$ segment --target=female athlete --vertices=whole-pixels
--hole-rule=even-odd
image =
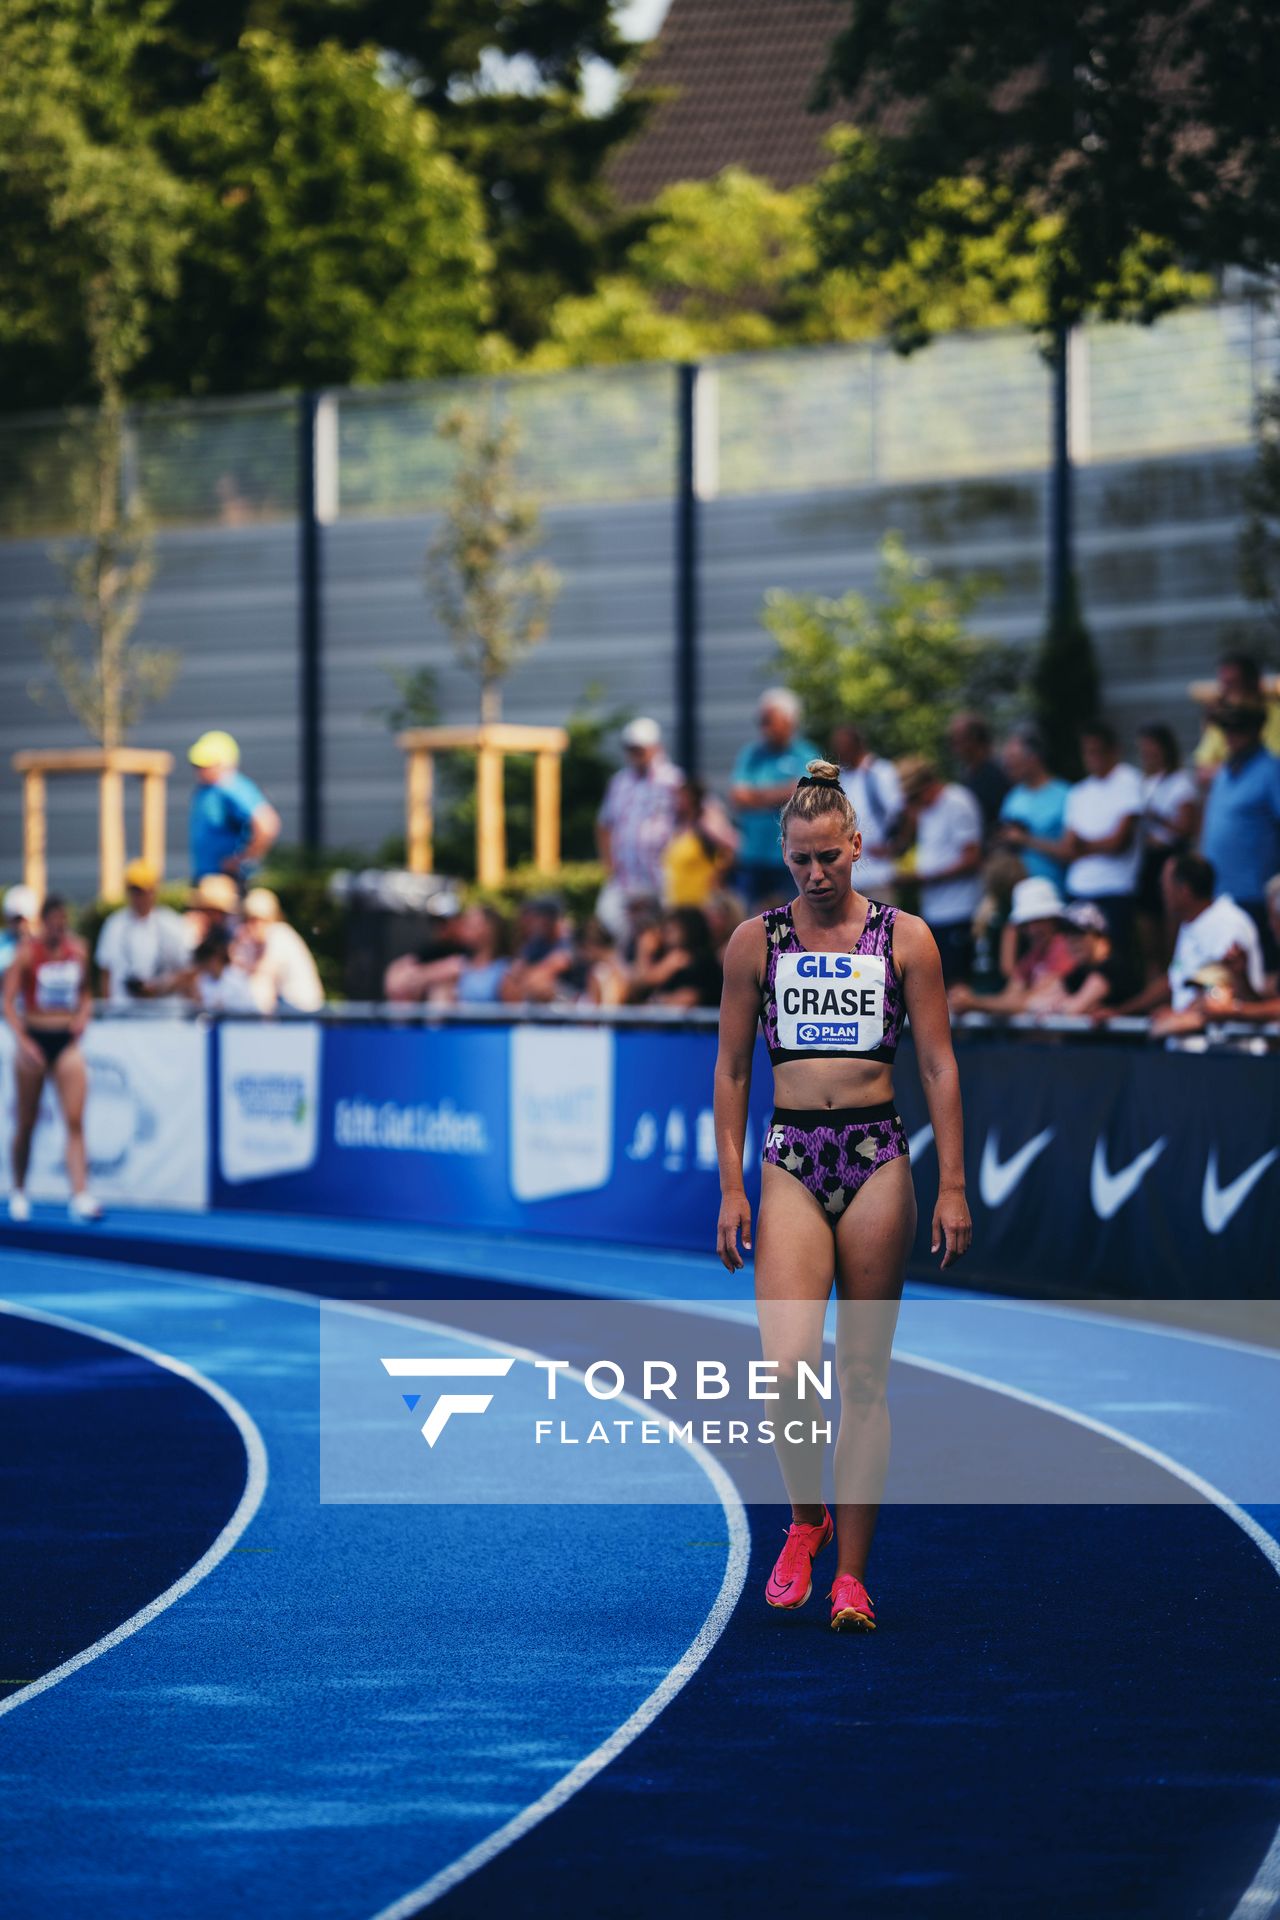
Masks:
[[[9,1201],[11,1219],[29,1220],[30,1203],[24,1190],[30,1149],[46,1075],[53,1077],[66,1126],[66,1164],[72,1190],[69,1210],[75,1219],[96,1220],[102,1211],[87,1189],[87,1164],[83,1123],[88,1075],[79,1042],[90,1017],[91,1002],[87,951],[83,942],[69,931],[66,905],[60,897],[51,894],[45,901],[38,930],[23,938],[5,977],[4,1014],[16,1040],[17,1115],[12,1145],[12,1188]]]
[[[815,1415],[800,1363],[820,1374],[824,1321],[834,1273],[839,1305],[836,1363],[842,1406],[835,1456],[836,1524],[821,1497],[821,1453],[811,1444],[780,1442],[777,1449],[794,1522],[765,1589],[769,1605],[790,1610],[809,1599],[813,1558],[838,1534],[838,1566],[831,1593],[833,1629],[873,1629],[876,1617],[863,1578],[888,1459],[889,1421],[885,1390],[891,1343],[917,1215],[906,1138],[893,1098],[891,1062],[908,1013],[937,1150],[940,1189],[932,1223],[932,1247],[946,1268],[969,1248],[971,1232],[963,1169],[961,1103],[938,947],[923,920],[856,892],[852,876],[862,845],[856,817],[832,763],[813,761],[781,815],[782,850],[799,897],[739,926],[727,947],[715,1088],[715,1113],[722,1193],[716,1249],[730,1272],[744,1265],[738,1242],[751,1248],[751,1210],[743,1188],[744,1139],[757,1020],[770,1050],[777,1102],[764,1147],[755,1282],[764,1357],[776,1366],[778,1430]]]

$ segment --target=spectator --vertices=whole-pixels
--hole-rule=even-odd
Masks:
[[[1011,733],[1002,750],[1005,768],[1012,783],[1002,802],[995,838],[998,843],[1019,853],[1029,877],[1043,878],[1060,889],[1065,883],[1065,864],[1055,851],[1062,849],[1069,783],[1050,775],[1043,738],[1036,728],[1026,727]]]
[[[730,804],[737,815],[741,838],[736,881],[751,911],[792,896],[795,887],[782,857],[777,817],[812,759],[819,757],[817,746],[799,735],[801,703],[787,688],[774,687],[762,694],[758,703],[759,739],[741,748],[733,767]]]
[[[965,786],[943,782],[933,764],[918,756],[898,763],[908,818],[915,829],[914,864],[898,867],[899,877],[914,880],[920,887],[921,911],[937,942],[942,960],[943,978],[949,987],[968,974],[973,955],[973,918],[982,896],[981,872],[983,825],[979,802]]]
[[[968,982],[975,994],[984,995],[1000,992],[1007,983],[1007,971],[1001,966],[1001,955],[1008,955],[1008,942],[1005,935],[1011,913],[1014,887],[1028,876],[1022,858],[1010,849],[997,847],[987,856],[981,871],[983,893],[973,918],[974,950]]]
[[[157,873],[146,861],[136,859],[125,868],[126,904],[108,915],[101,927],[95,949],[102,997],[115,1005],[129,1004],[132,1000],[168,998],[180,990],[179,976],[189,963],[189,947],[182,917],[170,908],[156,904]]]
[[[314,958],[301,935],[283,919],[278,897],[269,889],[259,887],[250,890],[243,903],[243,924],[236,945],[236,958],[250,971],[264,1011],[315,1012],[324,1004],[324,992]]]
[[[1258,661],[1245,653],[1231,653],[1223,657],[1218,664],[1214,706],[1257,706],[1264,711],[1263,744],[1272,754],[1280,756],[1280,702],[1267,698]],[[1228,742],[1220,725],[1210,711],[1193,757],[1193,762],[1200,785],[1205,788],[1230,754]]]
[[[948,727],[948,743],[962,783],[977,799],[982,815],[984,834],[990,833],[999,817],[1010,782],[994,753],[992,731],[986,720],[976,713],[960,713],[951,720]]]
[[[1142,808],[1142,786],[1137,769],[1120,760],[1116,732],[1102,721],[1081,730],[1081,751],[1086,776],[1070,788],[1065,817],[1065,848],[1068,860],[1066,887],[1072,900],[1093,902],[1106,918],[1114,952],[1128,960],[1135,945],[1135,901],[1140,853],[1138,831]]]
[[[39,915],[39,900],[34,890],[22,884],[11,886],[6,892],[3,901],[3,925],[0,929],[0,979],[11,964],[24,937],[33,927]]]
[[[503,1002],[546,1003],[560,997],[566,978],[578,964],[578,957],[563,925],[563,905],[557,896],[545,895],[530,898],[521,907],[517,953],[501,982],[499,997]]]
[[[854,809],[864,839],[856,876],[858,889],[872,899],[890,904],[895,903],[893,837],[905,813],[902,786],[892,762],[873,755],[859,727],[845,722],[832,731],[832,758],[840,768],[841,784]]]
[[[1007,954],[1006,985],[997,993],[980,996],[962,981],[951,988],[948,997],[953,1010],[1015,1013],[1034,1009],[1037,993],[1047,987],[1056,988],[1072,967],[1074,955],[1063,930],[1064,904],[1054,884],[1041,876],[1022,878],[1013,888],[1012,903],[1003,943]]]
[[[262,1013],[249,973],[233,958],[231,937],[225,927],[218,926],[211,929],[199,943],[192,957],[193,965],[187,977],[189,995],[205,1012]]]
[[[597,902],[597,913],[618,937],[625,936],[629,901],[637,894],[660,892],[663,878],[663,856],[676,827],[676,793],[684,778],[664,754],[658,722],[650,718],[635,718],[623,729],[621,740],[627,763],[611,776],[596,822],[597,848],[608,877]]]
[[[611,1007],[626,1004],[630,985],[628,971],[621,959],[614,936],[599,918],[594,916],[585,924],[580,945],[586,973],[581,997],[587,1004]]]
[[[745,906],[738,895],[728,890],[719,890],[711,895],[704,904],[702,910],[708,922],[713,949],[719,962],[723,965],[724,954],[731,936],[746,916]]]
[[[240,896],[236,885],[229,875],[212,873],[202,876],[187,897],[183,929],[189,950],[194,949],[212,932],[225,931],[230,938],[240,913]]]
[[[719,1004],[723,976],[713,948],[709,923],[699,908],[676,908],[663,919],[656,942],[637,961],[632,973],[631,1000],[649,1004],[677,1007],[713,1007]]]
[[[1199,793],[1194,777],[1180,765],[1179,747],[1171,729],[1162,723],[1149,723],[1138,730],[1137,738],[1143,808],[1140,827],[1141,855],[1136,903],[1147,976],[1153,978],[1164,970],[1169,960],[1160,872],[1170,853],[1183,851],[1194,844],[1199,812]]]
[[[1179,929],[1168,972],[1114,1010],[1124,1014],[1157,1013],[1152,1032],[1170,1033],[1202,1025],[1201,991],[1196,978],[1206,967],[1224,964],[1235,949],[1242,955],[1245,972],[1252,991],[1260,993],[1265,983],[1260,939],[1254,921],[1226,894],[1217,892],[1215,872],[1210,862],[1200,855],[1186,852],[1169,856],[1162,871],[1163,896],[1170,919]]]
[[[689,906],[702,907],[731,864],[737,850],[738,836],[719,801],[697,780],[685,779],[676,791],[674,832],[663,854],[663,904],[668,907]]]
[[[190,749],[188,758],[196,770],[196,785],[192,795],[189,828],[191,878],[220,873],[230,874],[241,887],[280,835],[281,819],[256,784],[239,770],[240,752],[237,742],[226,732],[210,731],[201,736]]]
[[[1234,947],[1229,950],[1221,964],[1222,979],[1209,984],[1203,1000],[1206,1016],[1239,1021],[1270,1022],[1280,1021],[1280,974],[1273,972],[1265,975],[1261,989],[1256,990],[1249,976],[1248,958],[1243,948]],[[1280,943],[1280,873],[1268,882],[1265,898],[1273,941]]]
[[[1279,957],[1273,942],[1265,908],[1265,891],[1268,879],[1280,869],[1280,760],[1262,745],[1263,713],[1259,706],[1218,707],[1212,715],[1228,744],[1228,757],[1214,776],[1206,798],[1200,849],[1212,866],[1223,891],[1252,917],[1261,937],[1268,965],[1275,966]]]
[[[413,951],[399,954],[388,963],[383,976],[382,991],[385,1000],[395,1003],[414,1003],[426,999],[435,981],[440,977],[427,972],[439,961],[463,956],[466,951],[460,932],[463,909],[460,898],[448,888],[437,890],[427,901],[424,910],[430,924],[430,932]]]
[[[1086,1015],[1117,1007],[1136,989],[1133,966],[1113,953],[1105,916],[1093,903],[1080,903],[1066,907],[1064,929],[1072,951],[1073,966],[1060,983],[1060,997],[1055,1001],[1046,1000],[1040,1010],[1047,1013]]]

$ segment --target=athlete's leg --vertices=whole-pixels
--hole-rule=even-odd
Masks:
[[[823,1522],[822,1475],[825,1447],[808,1441],[787,1442],[782,1433],[788,1422],[799,1421],[807,1433],[815,1420],[824,1423],[830,1403],[817,1398],[812,1388],[802,1399],[798,1391],[800,1360],[806,1361],[820,1377],[825,1313],[835,1269],[833,1236],[827,1214],[800,1180],[780,1166],[764,1164],[756,1240],[755,1285],[763,1358],[776,1364],[778,1400],[767,1404],[778,1436],[775,1448],[796,1521],[816,1525]]]
[[[37,1119],[46,1070],[43,1055],[38,1063],[29,1058],[25,1050],[19,1046],[15,1058],[16,1098],[15,1125],[11,1148],[12,1182],[16,1192],[24,1189],[28,1169],[32,1137]]]
[[[836,1235],[837,1277],[837,1368],[842,1404],[835,1460],[838,1572],[862,1577],[876,1523],[889,1454],[890,1426],[886,1389],[889,1360],[908,1255],[916,1229],[916,1207],[909,1159],[905,1153],[874,1170],[839,1220]]]
[[[77,1043],[65,1048],[54,1065],[52,1072],[64,1116],[66,1132],[66,1165],[72,1193],[82,1193],[87,1185],[87,1165],[83,1123],[87,1084],[87,1071],[82,1051]]]

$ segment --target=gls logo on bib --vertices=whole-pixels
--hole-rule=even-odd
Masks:
[[[882,956],[857,953],[799,953],[782,953],[777,957],[775,978],[779,1047],[791,1052],[808,1048],[860,1053],[873,1051],[884,1039],[884,1013],[885,963]]]

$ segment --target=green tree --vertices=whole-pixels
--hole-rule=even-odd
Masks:
[[[850,137],[822,189],[816,229],[822,266],[888,278],[931,249],[944,266],[986,254],[997,283],[1021,279],[1027,321],[1044,339],[1054,390],[1054,476],[1050,522],[1050,618],[1035,676],[1043,724],[1071,733],[1088,715],[1078,703],[1096,697],[1097,677],[1072,568],[1067,353],[1069,329],[1087,316],[1149,322],[1205,290],[1203,276],[1230,262],[1271,264],[1280,256],[1280,164],[1257,74],[1264,72],[1274,28],[1272,9],[1255,0],[1226,9],[1188,8],[1179,0],[1035,0],[993,7],[988,0],[860,0],[833,48],[821,98],[854,104],[863,133]],[[900,345],[919,344],[933,324],[926,309],[908,295],[894,329]]]
[[[216,80],[194,104],[161,116],[162,138],[173,168],[189,182],[192,234],[183,258],[180,293],[144,371],[155,389],[226,392],[301,384],[356,383],[449,373],[474,368],[489,304],[490,253],[478,189],[440,145],[433,120],[401,85],[387,83],[374,48],[349,50],[329,42],[302,52],[268,34],[253,31],[222,59]]]
[[[0,52],[7,83],[0,96],[0,205],[11,219],[11,244],[0,267],[0,360],[28,351],[50,376],[71,378],[96,409],[76,422],[64,441],[79,538],[53,553],[67,589],[53,610],[45,651],[66,703],[94,739],[118,747],[147,702],[166,691],[176,671],[175,656],[136,646],[132,636],[153,571],[149,520],[135,488],[125,484],[125,384],[145,348],[157,310],[175,289],[185,196],[129,113],[131,73],[152,32],[154,9],[63,1],[51,8],[26,0],[11,0],[0,17]],[[23,289],[38,282],[39,298],[26,302]]]
[[[674,184],[657,197],[648,230],[630,247],[621,271],[607,277],[587,296],[566,296],[556,304],[530,363],[544,367],[662,358],[681,359],[796,344],[861,340],[889,335],[904,347],[917,344],[931,333],[955,328],[1036,323],[1041,314],[1030,264],[1010,257],[1003,234],[948,244],[937,227],[916,243],[907,258],[884,267],[820,269],[817,234],[829,241],[833,215],[824,184],[785,191],[732,167],[711,180]],[[830,178],[844,178],[852,155],[866,157],[864,138],[852,129],[837,129],[831,140],[835,158]],[[970,184],[951,181],[938,192],[940,207],[972,200]]]
[[[119,395],[146,347],[158,311],[176,290],[178,261],[185,237],[186,197],[133,111],[137,68],[154,36],[157,7],[109,0],[7,0],[0,16],[0,215],[6,243],[0,251],[0,379],[10,399],[32,407]]]
[[[429,595],[459,659],[477,675],[480,685],[480,718],[485,724],[501,718],[501,684],[518,660],[545,637],[550,609],[559,591],[559,575],[545,560],[527,558],[539,535],[538,509],[516,491],[514,467],[518,437],[514,422],[458,407],[444,418],[440,431],[458,447],[459,459],[454,484],[439,531],[429,548],[427,574]]]
[[[954,580],[936,574],[924,561],[912,557],[899,537],[890,533],[881,544],[878,577],[873,597],[851,591],[837,599],[772,590],[766,597],[763,621],[776,642],[776,659],[769,669],[802,699],[807,727],[823,742],[842,719],[864,726],[877,751],[891,757],[920,752],[936,759],[944,748],[947,723],[955,713],[971,707],[989,710],[997,696],[1013,688],[1016,670],[1009,651],[981,638],[968,627],[968,616],[996,582],[973,573]]]
[[[618,263],[643,220],[616,207],[604,178],[609,157],[648,111],[644,92],[630,87],[605,114],[585,111],[582,80],[589,62],[628,72],[638,51],[617,32],[613,0],[432,0],[431,6],[395,0],[263,0],[172,0],[166,11],[166,35],[151,67],[151,108],[198,101],[247,30],[266,30],[301,53],[335,41],[351,50],[377,46],[382,76],[403,86],[424,110],[443,148],[478,185],[494,263],[493,322],[521,353],[541,338],[549,309],[562,294],[585,294]]]

